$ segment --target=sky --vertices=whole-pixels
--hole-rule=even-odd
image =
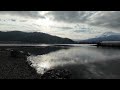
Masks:
[[[16,31],[35,32],[41,32],[46,33],[57,36],[65,38],[69,38],[75,40],[82,40],[95,37],[103,33],[108,32],[120,32],[120,11],[0,11],[0,31]]]

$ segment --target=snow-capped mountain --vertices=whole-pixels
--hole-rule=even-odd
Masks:
[[[112,32],[106,32],[102,34],[101,35],[94,38],[89,39],[85,40],[82,40],[82,42],[95,43],[97,43],[103,41],[120,41],[120,33]],[[80,42],[81,42],[81,41],[80,40]]]
[[[120,33],[112,32],[106,32],[102,34],[101,35],[96,37],[97,38],[102,37],[106,37],[114,35],[120,35]]]

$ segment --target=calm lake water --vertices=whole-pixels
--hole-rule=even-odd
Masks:
[[[36,69],[38,73],[43,74],[48,70],[58,68],[68,69],[72,74],[72,78],[75,79],[111,79],[120,78],[120,48],[100,47],[93,46],[89,45],[72,45],[75,47],[64,48],[50,52],[45,54],[39,55],[30,55],[32,56],[28,57],[28,61],[31,61],[32,63],[32,67]],[[54,45],[53,48],[55,47]]]
[[[0,44],[0,47],[3,48],[2,46],[7,47],[14,49],[15,48],[22,51],[26,51],[31,53],[31,57],[30,55],[27,60],[32,62],[32,64],[31,66],[36,69],[36,70],[39,74],[43,74],[47,71],[51,69],[65,69],[69,70],[72,74],[72,79],[120,79],[120,48],[104,47],[99,47],[83,44],[85,45],[79,44],[57,44],[59,45],[53,44]]]

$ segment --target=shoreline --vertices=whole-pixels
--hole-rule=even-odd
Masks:
[[[1,53],[0,51],[1,56],[0,57],[0,79],[40,79],[40,75],[38,74],[37,73],[35,69],[31,67],[27,61],[27,57],[25,56],[26,57],[19,56],[21,57],[11,57],[11,55],[4,54],[7,53],[9,54],[9,51],[2,51]]]
[[[35,68],[31,67],[31,62],[27,61],[27,57],[28,57],[26,53],[24,50],[22,53],[20,49],[22,48],[17,49],[15,48],[13,49],[14,48],[5,48],[1,49],[0,47],[0,79],[70,79],[70,72],[64,69],[55,69],[47,71],[46,73],[42,75],[43,74],[38,74]],[[59,48],[55,49],[57,50],[61,49]],[[13,50],[15,49],[16,49],[17,50]],[[47,47],[46,49],[48,49]],[[25,53],[23,53],[24,51]],[[49,54],[49,51],[48,52]]]

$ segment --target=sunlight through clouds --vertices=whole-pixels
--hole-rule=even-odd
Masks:
[[[31,32],[42,32],[62,37],[73,39],[85,39],[94,37],[102,33],[111,31],[115,32],[119,32],[120,27],[120,12],[118,11],[0,11],[0,30],[3,31],[11,31],[13,30]]]

